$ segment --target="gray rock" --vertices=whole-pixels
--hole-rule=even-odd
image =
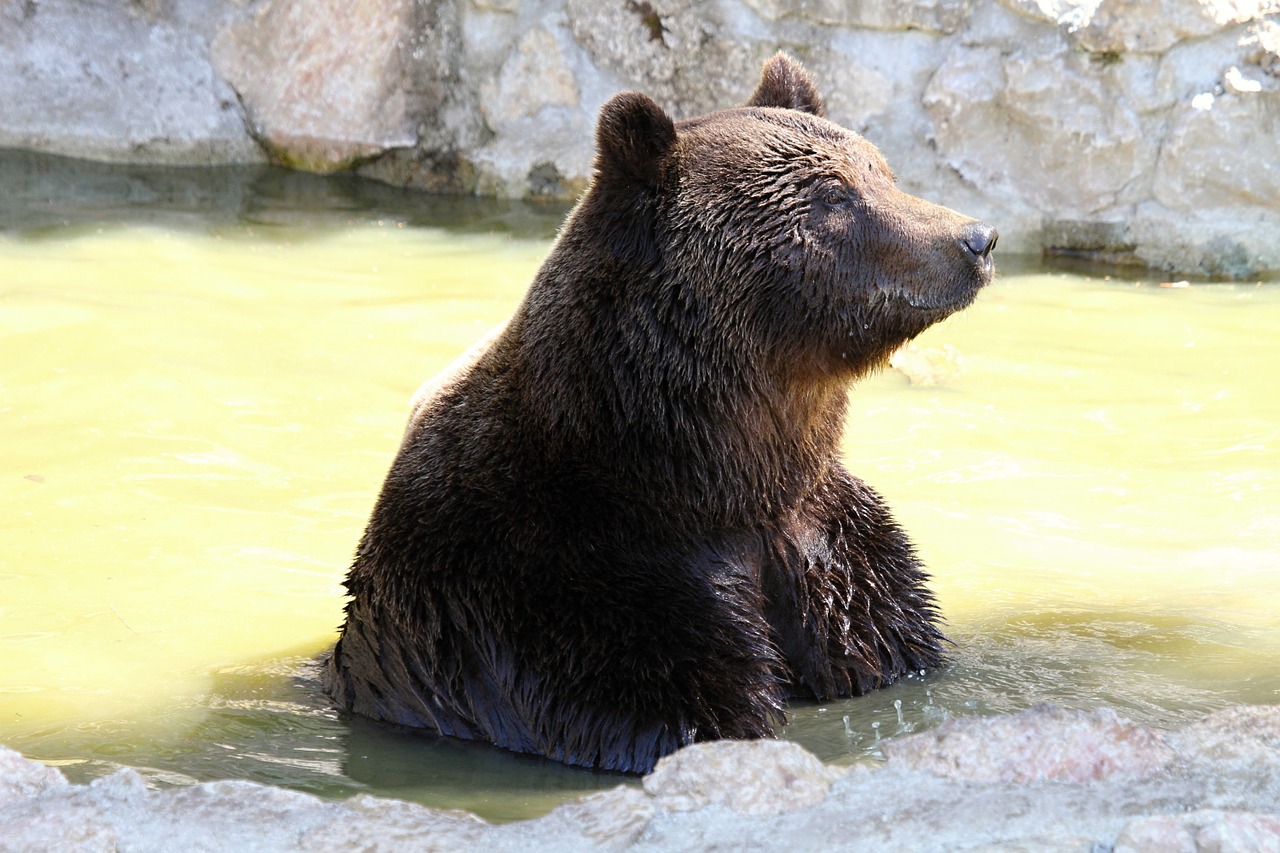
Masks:
[[[1164,814],[1131,819],[1124,826],[1115,842],[1113,853],[1217,853],[1280,853],[1280,816],[1265,814],[1211,810],[1201,810],[1184,814]]]
[[[740,814],[776,814],[793,811],[823,802],[833,782],[845,775],[842,771],[825,765],[796,744],[777,741],[726,741],[692,745],[661,760],[644,782],[644,789],[662,809],[673,812],[689,812],[708,806],[724,806]]]
[[[279,162],[311,171],[330,172],[350,167],[392,148],[411,148],[417,141],[410,100],[413,87],[409,79],[412,49],[405,43],[413,21],[413,0],[383,0],[351,4],[342,0],[269,0],[246,19],[226,25],[213,44],[213,58],[219,71],[234,87],[246,108],[253,134]]]
[[[11,750],[0,748],[0,808],[38,795],[48,790],[66,786],[67,781],[58,770],[26,759]]]
[[[233,0],[173,0],[160,10],[156,4],[113,0],[0,0],[0,145],[116,162],[192,165],[261,161],[263,157],[246,130],[242,111],[233,89],[214,71],[208,57],[210,29],[233,9]]]
[[[751,9],[767,20],[799,19],[830,27],[845,27],[887,30],[916,29],[950,34],[961,28],[967,20],[970,4],[951,2],[944,0],[909,0],[897,3],[855,2],[848,0],[815,0],[805,3],[797,3],[790,0],[743,0]]]
[[[1176,755],[1158,733],[1123,719],[1109,708],[1088,712],[1071,711],[1048,705],[1039,705],[1017,716],[946,721],[931,731],[888,742],[883,749],[890,765],[923,771],[945,778],[983,782],[1020,782],[1049,781],[1086,782],[1113,778],[1138,779],[1152,775],[1167,766]]]
[[[1191,274],[1242,278],[1280,267],[1280,3],[1275,0],[1175,0],[1161,4],[1123,0],[857,0],[614,0],[382,0],[354,5],[333,0],[0,0],[0,144],[104,160],[165,163],[251,162],[264,158],[320,172],[351,168],[381,181],[433,191],[518,198],[575,198],[590,177],[595,116],[606,99],[621,89],[643,90],[680,118],[739,103],[752,91],[762,60],[781,47],[806,62],[824,89],[830,116],[881,146],[906,190],[999,224],[1003,252],[1061,251]]]
[[[60,773],[0,748],[0,850],[277,851],[635,850],[1086,851],[1280,851],[1280,706],[1230,708],[1176,732],[1159,732],[1136,725],[1105,709],[1083,712],[1043,706],[1017,715],[953,720],[933,731],[886,742],[886,765],[845,770],[824,765],[794,745],[769,741],[698,744],[666,758],[640,788],[621,787],[559,806],[544,818],[501,826],[489,825],[470,814],[363,796],[338,803],[246,782],[201,783],[178,789],[152,790],[130,769],[85,786],[67,784]]]

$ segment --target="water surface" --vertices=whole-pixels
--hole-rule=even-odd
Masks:
[[[0,354],[0,741],[83,781],[127,764],[162,785],[217,778],[248,778],[338,797],[361,791],[471,809],[497,821],[542,813],[563,798],[625,781],[471,744],[400,733],[334,713],[314,683],[309,662],[332,642],[341,619],[341,579],[396,445],[413,388],[513,310],[564,210],[432,199],[353,181],[326,182],[264,169],[203,174],[118,169],[0,156]],[[1174,726],[1233,702],[1280,703],[1280,393],[1280,285],[1170,283],[1033,267],[1003,258],[1003,275],[971,309],[920,337],[907,374],[891,370],[862,383],[853,394],[845,444],[849,468],[885,493],[928,562],[955,647],[949,667],[858,700],[795,706],[785,736],[840,764],[876,758],[879,740],[956,716],[1016,710],[1044,700],[1085,708],[1108,704],[1145,723]]]

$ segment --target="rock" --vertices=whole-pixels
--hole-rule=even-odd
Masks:
[[[234,0],[174,0],[163,5],[116,0],[88,3],[73,0],[0,0],[0,147],[24,148],[112,162],[196,165],[259,161],[263,158],[247,131],[234,91],[215,72],[209,60],[209,30],[233,8]]]
[[[1056,251],[1193,275],[1241,278],[1280,268],[1280,161],[1280,4],[1275,0],[998,0],[859,0],[617,0],[544,0],[377,0],[353,5],[336,0],[0,0],[0,144],[99,160],[182,164],[275,161],[320,172],[351,168],[381,181],[439,192],[569,200],[581,192],[591,173],[593,128],[600,104],[619,89],[643,90],[679,118],[741,103],[755,83],[762,60],[782,47],[806,62],[827,93],[830,118],[865,134],[882,149],[906,190],[1000,225],[1002,253]]]
[[[1155,199],[1171,210],[1196,214],[1202,211],[1253,207],[1257,213],[1276,213],[1275,200],[1280,197],[1280,160],[1255,156],[1280,138],[1280,87],[1263,94],[1259,79],[1247,79],[1233,66],[1224,77],[1223,93],[1203,92],[1178,105],[1173,112],[1170,130],[1156,167],[1152,193]]]
[[[1124,720],[1108,708],[1089,712],[1072,711],[1044,704],[1014,716],[947,721],[934,730],[889,742],[883,747],[889,765],[920,770],[951,779],[987,782],[1019,782],[1052,781],[1084,782],[1111,779],[1140,779],[1162,770],[1176,755],[1157,732]]]
[[[750,94],[759,78],[762,62],[777,48],[756,38],[737,37],[745,22],[729,7],[689,0],[660,0],[656,3],[625,0],[621,5],[627,14],[618,15],[617,7],[592,0],[564,0],[568,32],[595,65],[615,77],[616,87],[642,90],[678,118],[700,115],[742,102]],[[591,116],[611,93],[605,93],[599,102],[590,106]]]
[[[1270,70],[1280,66],[1280,23],[1262,20],[1241,30],[1226,32],[1204,42],[1171,51],[1162,71],[1162,84],[1178,98],[1168,109],[1166,129],[1151,182],[1151,201],[1140,205],[1133,224],[1137,257],[1151,265],[1179,271],[1238,278],[1249,276],[1259,270],[1280,268],[1280,247],[1273,235],[1280,234],[1280,160],[1263,152],[1275,152],[1280,134],[1280,78]]]
[[[662,809],[679,812],[691,811],[710,805],[722,805],[742,814],[775,814],[797,810],[824,801],[832,783],[842,776],[843,772],[823,764],[796,744],[770,740],[753,741],[725,741],[691,745],[661,760],[651,774],[644,779],[644,789]]]
[[[334,0],[268,0],[249,18],[226,25],[214,42],[213,57],[219,71],[234,86],[247,111],[253,133],[279,162],[309,171],[328,172],[344,169],[392,148],[411,147],[417,140],[409,110],[412,84],[408,77],[405,36],[413,30],[413,0],[382,0],[352,4]]]
[[[480,86],[479,111],[495,140],[473,156],[484,172],[477,182],[481,190],[498,195],[509,195],[508,187],[520,187],[519,196],[573,196],[585,188],[585,175],[589,172],[594,134],[591,118],[581,108],[581,91],[558,36],[546,28],[536,27],[525,33],[503,60],[498,72]],[[573,176],[566,185],[565,174]]]
[[[541,829],[554,837],[564,838],[566,831],[576,832],[606,850],[621,850],[638,841],[657,813],[657,808],[652,798],[639,789],[620,787],[585,797],[577,801],[559,806],[550,815],[537,821]]]
[[[1187,814],[1157,815],[1132,819],[1126,823],[1115,841],[1112,853],[1196,853],[1201,850],[1221,853],[1280,853],[1280,817],[1266,814],[1204,810]]]
[[[1280,764],[1280,706],[1237,706],[1214,713],[1167,737],[1171,745],[1181,753],[1201,762],[1220,763],[1227,761],[1274,767]]]
[[[1179,731],[1159,735],[1104,709],[1086,712],[1044,706],[1006,717],[954,719],[936,731],[885,742],[886,766],[845,771],[826,766],[794,744],[773,741],[704,743],[687,748],[664,760],[640,787],[623,786],[562,805],[540,819],[493,826],[469,814],[366,796],[339,802],[246,782],[211,782],[164,790],[151,790],[129,769],[86,785],[68,785],[59,773],[0,748],[0,851],[164,851],[178,849],[287,852],[320,850],[417,851],[629,850],[650,851],[708,849],[838,851],[1007,851],[1105,850],[1124,851],[1280,851],[1280,706],[1238,707],[1219,712]]]
[[[923,104],[933,119],[938,151],[964,178],[989,196],[1023,199],[1039,210],[1054,211],[1054,218],[1093,218],[1141,196],[1143,175],[1149,175],[1159,150],[1146,133],[1137,112],[1120,96],[1125,87],[1116,70],[1096,67],[1086,54],[1071,50],[1062,37],[1052,33],[1007,53],[1000,47],[953,47],[924,92]]]
[[[1229,25],[1243,23],[1276,10],[1274,4],[1264,0],[1168,0],[1161,5],[1157,15],[1148,14],[1151,8],[1144,0],[1103,0],[1099,3],[1087,3],[1082,7],[1095,6],[1091,14],[1080,16],[1078,25],[1070,28],[1072,40],[1085,50],[1096,53],[1162,53],[1182,41],[1204,37]]]
[[[912,0],[896,3],[849,2],[845,0],[815,0],[805,3],[797,3],[790,0],[745,0],[747,6],[767,20],[774,21],[793,18],[831,27],[852,27],[885,30],[915,29],[943,33],[952,33],[964,25],[969,11],[968,4],[948,2],[944,0]]]
[[[321,850],[400,851],[453,851],[472,848],[480,843],[491,826],[467,812],[430,809],[414,804],[359,795],[334,808],[324,821],[315,824],[299,837],[297,847],[303,850]]]
[[[35,796],[47,790],[68,785],[66,780],[58,770],[25,758],[13,750],[0,746],[0,809],[10,803]]]
[[[496,79],[482,86],[481,109],[488,126],[499,133],[517,132],[523,129],[525,120],[537,117],[543,110],[556,107],[571,108],[578,106],[580,99],[576,82],[554,36],[545,28],[535,28],[524,35],[503,66]]]

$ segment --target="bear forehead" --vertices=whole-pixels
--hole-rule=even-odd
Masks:
[[[706,159],[716,163],[728,160],[740,168],[768,168],[772,171],[779,166],[792,166],[798,172],[820,172],[855,182],[868,171],[893,181],[893,172],[876,146],[858,134],[823,118],[795,110],[764,107],[740,107],[678,122],[676,128],[682,151],[695,162]]]

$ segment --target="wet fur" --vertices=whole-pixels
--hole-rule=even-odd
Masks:
[[[881,498],[838,460],[847,386],[919,331],[969,302],[991,273],[953,245],[970,220],[899,193],[874,146],[819,117],[822,100],[803,69],[781,55],[770,62],[749,106],[676,124],[642,94],[621,94],[604,107],[598,128],[596,174],[512,320],[473,364],[417,408],[348,575],[347,624],[325,668],[325,683],[340,706],[367,716],[592,767],[643,773],[677,747],[697,740],[773,736],[789,696],[824,698],[860,694],[941,662],[942,639],[923,568]]]

